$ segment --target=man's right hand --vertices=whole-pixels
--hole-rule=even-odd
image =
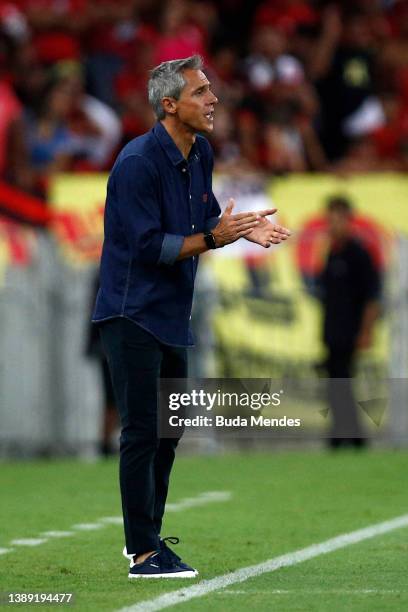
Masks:
[[[230,198],[224,212],[220,218],[218,225],[212,231],[217,248],[234,242],[240,238],[247,235],[258,225],[261,218],[275,213],[277,209],[270,209],[254,212],[240,213],[233,215],[232,210],[235,204],[234,200]]]

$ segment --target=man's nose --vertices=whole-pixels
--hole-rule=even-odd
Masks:
[[[210,102],[212,104],[216,104],[218,103],[218,99],[213,92],[209,92],[211,93]]]

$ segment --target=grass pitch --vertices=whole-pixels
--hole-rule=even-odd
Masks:
[[[198,457],[178,457],[173,474],[169,501],[174,502],[209,491],[231,491],[232,499],[168,513],[162,535],[178,535],[182,540],[175,551],[200,570],[200,580],[210,578],[287,553],[366,526],[408,513],[408,493],[406,482],[408,456],[406,452],[372,451],[365,453],[344,452],[335,454],[316,452],[251,453]],[[127,562],[121,555],[123,536],[121,526],[112,524],[93,531],[72,530],[74,524],[94,523],[103,517],[121,515],[116,464],[116,460],[91,464],[72,461],[5,463],[1,465],[0,547],[14,550],[0,556],[0,592],[63,592],[75,594],[75,611],[116,610],[124,606],[149,600],[172,590],[199,583],[191,580],[127,581]],[[210,610],[299,611],[382,611],[408,609],[408,528],[403,528],[293,566],[260,576],[170,608],[189,612]],[[23,548],[9,543],[15,539],[41,537],[40,533],[51,530],[74,531],[70,537],[51,538],[41,545]],[[18,605],[22,609],[33,609],[33,605]],[[43,610],[56,607],[36,604]]]

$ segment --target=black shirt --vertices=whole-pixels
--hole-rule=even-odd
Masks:
[[[329,346],[348,347],[353,346],[360,330],[364,308],[368,302],[379,298],[380,288],[380,276],[367,250],[357,240],[349,238],[341,247],[331,249],[324,269],[319,280],[322,292],[324,309],[324,340]]]

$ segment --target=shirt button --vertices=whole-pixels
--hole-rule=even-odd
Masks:
[[[191,193],[189,197],[191,200],[192,198]]]
[[[182,172],[186,172],[186,168],[182,168]]]
[[[193,223],[192,228],[193,229],[195,229],[195,225]]]

